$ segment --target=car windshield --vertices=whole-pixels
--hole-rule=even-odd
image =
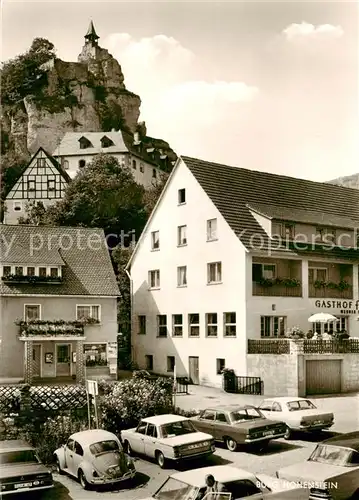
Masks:
[[[290,411],[294,411],[312,409],[316,409],[316,406],[309,400],[295,400],[297,401],[286,402],[287,406],[289,410]]]
[[[120,451],[120,448],[118,443],[114,440],[108,440],[104,441],[101,441],[93,444],[89,446],[90,451],[93,455],[97,455],[111,452]]]
[[[238,422],[256,419],[263,418],[264,418],[261,412],[255,408],[244,408],[231,412],[231,420],[234,422]]]
[[[321,444],[317,446],[308,460],[310,461],[340,466],[345,466],[349,465],[349,461],[352,451],[346,448],[343,448],[339,446]]]
[[[5,465],[23,463],[40,463],[36,455],[34,450],[26,449],[27,450],[12,451],[0,452],[0,464]]]
[[[192,423],[188,420],[182,420],[184,421],[173,422],[166,424],[162,426],[161,427],[162,436],[165,437],[173,437],[191,433],[196,432],[196,431]]]
[[[193,499],[197,498],[198,488],[194,486],[188,484],[182,481],[172,478],[168,478],[166,481],[154,495],[153,499],[154,498],[158,500],[174,500]]]

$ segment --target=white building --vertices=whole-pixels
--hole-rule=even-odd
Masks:
[[[159,164],[166,168],[168,160],[168,156],[156,150],[152,146],[148,147],[142,143],[136,133],[134,139],[128,134],[120,130],[118,131],[113,130],[110,132],[67,132],[64,136],[57,149],[53,152],[53,156],[57,158],[64,170],[68,173],[71,178],[74,178],[78,171],[91,161],[98,154],[103,153],[108,154],[118,159],[119,163],[130,168],[136,182],[143,185],[147,188],[157,183],[164,173],[159,166]]]
[[[315,312],[325,311],[337,316],[338,321],[330,325],[317,324],[311,327],[317,331],[348,331],[351,337],[359,337],[358,251],[356,245],[356,229],[359,222],[359,191],[332,185],[211,163],[182,156],[175,167],[139,241],[128,265],[133,291],[133,324],[132,329],[133,359],[140,367],[159,373],[172,372],[175,362],[178,376],[189,376],[194,383],[218,386],[222,383],[221,371],[224,367],[233,368],[239,376],[256,375],[248,360],[248,341],[284,337],[288,329],[297,326],[306,332],[311,328],[307,318]]]
[[[67,173],[62,168],[58,162],[41,147],[31,159],[28,165],[19,177],[7,195],[5,201],[5,205],[4,224],[17,224],[19,217],[27,217],[26,209],[28,204],[41,202],[45,208],[59,201],[63,198],[67,186],[71,179]]]

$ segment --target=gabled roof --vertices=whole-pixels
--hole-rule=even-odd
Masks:
[[[272,242],[266,232],[251,213],[248,205],[254,204],[275,205],[280,212],[281,208],[287,213],[293,213],[292,219],[296,220],[298,209],[306,211],[313,211],[325,214],[326,220],[332,218],[336,220],[341,219],[359,221],[359,190],[323,183],[300,179],[264,172],[250,170],[201,160],[182,155],[182,159],[213,203],[248,250],[259,248],[262,250],[269,249],[278,251],[278,241]],[[284,247],[283,251],[292,252]]]
[[[256,203],[255,201],[247,204],[248,208],[252,211],[267,218],[272,219],[290,222],[296,222],[321,226],[327,226],[348,229],[354,229],[358,227],[359,222],[344,216],[338,216],[313,210],[303,210],[298,208],[294,209],[281,206],[277,206],[268,204]]]
[[[64,136],[60,144],[55,150],[56,156],[85,155],[93,155],[101,153],[101,152],[110,154],[113,153],[125,153],[129,152],[129,148],[126,145],[121,131],[112,131],[110,132],[67,132]],[[94,146],[83,149],[80,149],[80,145],[79,140],[83,137],[88,140]],[[101,139],[105,137],[113,141],[114,145],[104,148],[102,146]]]
[[[19,225],[8,225],[2,224],[0,228],[0,261],[2,265],[9,263],[30,264],[63,265],[62,271],[63,281],[61,285],[39,284],[13,284],[9,285],[0,280],[0,293],[12,295],[32,294],[101,296],[119,297],[119,291],[107,246],[103,230],[77,227],[58,227]]]

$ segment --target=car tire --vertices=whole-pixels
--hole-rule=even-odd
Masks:
[[[165,469],[166,467],[166,460],[162,452],[160,451],[156,451],[155,455],[156,461],[160,468]]]
[[[80,469],[78,473],[78,477],[80,484],[84,490],[88,490],[90,486],[82,469]]]
[[[293,433],[291,429],[287,426],[286,425],[286,430],[284,435],[284,439],[288,440],[291,439]]]
[[[234,452],[237,450],[238,445],[236,441],[232,438],[229,437],[225,438],[225,442],[226,446],[229,451]]]
[[[55,461],[56,467],[56,471],[59,475],[63,475],[64,473],[64,472],[60,465],[60,461],[58,457],[56,455]]]

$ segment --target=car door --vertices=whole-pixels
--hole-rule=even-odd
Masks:
[[[145,447],[144,443],[146,432],[147,426],[147,422],[140,422],[137,427],[135,431],[131,437],[131,440],[130,445],[133,451],[140,454],[144,454],[145,452]]]
[[[260,500],[264,498],[264,494],[261,490],[255,483],[248,479],[245,479],[233,482],[226,483],[226,487],[228,491],[232,493],[233,500],[237,500],[246,498],[250,498],[254,500]]]
[[[336,490],[340,492],[340,498],[351,498],[355,492],[359,490],[359,452],[353,451],[349,461],[350,465],[345,473],[338,476],[332,481],[337,484],[338,490]]]
[[[230,423],[228,415],[222,411],[217,411],[216,414],[215,421],[213,427],[213,431],[212,436],[217,440],[223,440],[223,437],[226,436],[232,437],[234,433],[234,428]]]
[[[263,414],[266,418],[272,418],[272,409],[273,401],[271,400],[265,400],[260,404],[259,409]]]
[[[73,463],[74,445],[75,441],[73,439],[69,438],[65,447],[65,455],[66,467],[71,474],[75,474],[73,468]]]
[[[157,427],[153,424],[148,423],[146,431],[146,433],[144,436],[144,452],[146,456],[150,457],[154,457],[155,455],[155,451],[157,448],[157,442],[158,434]]]
[[[82,446],[76,441],[74,441],[74,451],[72,460],[72,465],[74,472],[74,474],[78,475],[78,471],[81,461],[82,463],[84,452]]]
[[[193,422],[197,430],[207,433],[213,436],[214,436],[215,429],[214,431],[214,425],[216,414],[217,413],[213,410],[204,410],[196,421]]]
[[[278,421],[283,421],[283,415],[282,408],[279,402],[275,401],[274,401],[272,405],[271,414],[270,418],[273,420]]]

